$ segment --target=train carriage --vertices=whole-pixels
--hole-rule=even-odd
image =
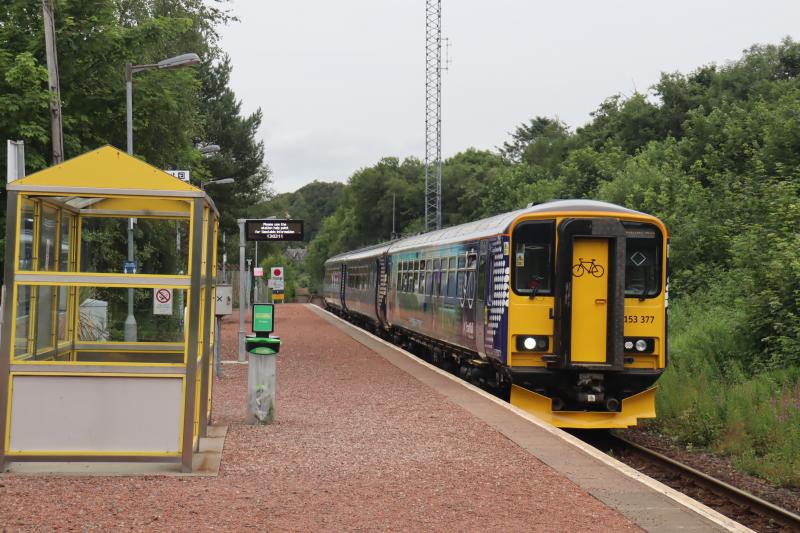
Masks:
[[[327,261],[324,288],[326,305],[341,314],[371,328],[509,399],[512,403],[560,427],[593,428],[634,426],[639,418],[655,417],[654,385],[667,363],[667,230],[657,218],[616,205],[588,200],[563,200],[544,204],[339,255]]]

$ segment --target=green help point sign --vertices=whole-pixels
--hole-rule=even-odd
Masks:
[[[272,333],[274,329],[274,308],[273,304],[253,304],[252,323],[252,331],[255,333]]]

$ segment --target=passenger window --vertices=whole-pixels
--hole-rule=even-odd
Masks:
[[[452,299],[456,298],[457,294],[456,287],[456,271],[449,271],[448,274],[447,293],[446,295],[448,299]]]
[[[517,294],[530,295],[534,294],[545,295],[552,295],[552,289],[553,251],[555,239],[555,221],[532,221],[519,224],[514,230],[512,237],[512,241],[514,252],[511,258],[513,278],[513,289]]]

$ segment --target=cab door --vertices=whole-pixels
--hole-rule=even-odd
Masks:
[[[605,364],[607,357],[608,304],[609,239],[595,238],[575,238],[573,242],[571,296],[571,316],[572,330],[570,351],[572,364]]]
[[[554,326],[554,352],[556,359],[548,366],[558,368],[622,370],[624,365],[623,336],[626,236],[624,227],[617,218],[566,218],[558,224],[558,234]]]

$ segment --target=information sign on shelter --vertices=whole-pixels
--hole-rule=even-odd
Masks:
[[[246,220],[245,224],[246,236],[248,241],[303,241],[303,220],[279,219],[265,219],[263,220]]]
[[[165,172],[175,177],[180,179],[185,182],[189,183],[191,175],[190,171],[186,170],[166,170]]]
[[[173,315],[173,290],[170,288],[153,288],[153,315]]]

